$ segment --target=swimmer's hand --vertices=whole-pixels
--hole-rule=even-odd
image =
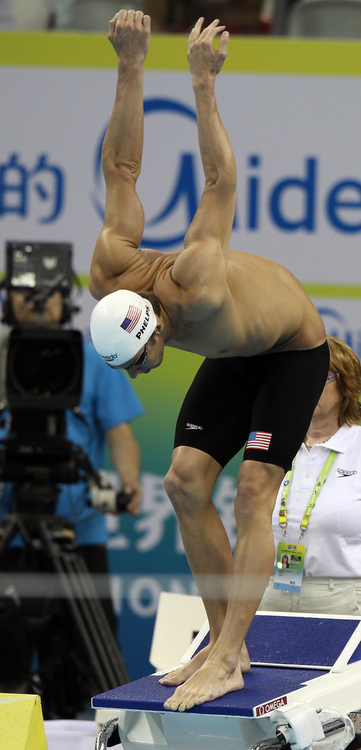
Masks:
[[[119,11],[109,23],[109,27],[108,38],[115,50],[121,63],[128,67],[135,63],[144,63],[149,46],[151,26],[151,21],[150,16],[144,15],[141,11],[127,10],[124,9]]]
[[[194,78],[201,79],[207,74],[215,76],[219,73],[226,58],[229,39],[229,35],[224,26],[220,25],[218,18],[202,31],[202,27],[204,19],[200,18],[196,23],[190,34],[188,42],[188,54],[187,56],[191,73]],[[213,43],[216,36],[221,33],[221,37],[218,51],[214,48]]]

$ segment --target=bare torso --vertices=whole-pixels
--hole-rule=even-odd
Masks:
[[[124,288],[139,292],[152,290],[162,306],[164,319],[169,331],[166,345],[213,358],[239,356],[250,356],[267,352],[291,349],[312,349],[325,341],[325,332],[321,317],[296,278],[284,267],[270,260],[241,252],[230,250],[226,264],[210,271],[205,267],[203,285],[198,273],[196,288],[184,288],[174,281],[176,262],[182,252],[173,252],[166,255],[154,250],[139,250],[118,279],[109,289]],[[206,279],[210,276],[217,278],[217,289],[209,287]]]

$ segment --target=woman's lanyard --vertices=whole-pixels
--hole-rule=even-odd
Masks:
[[[315,504],[322,487],[326,480],[337,454],[337,451],[331,450],[327,458],[320,474],[317,479],[314,489],[306,506],[300,526],[301,532],[298,539],[302,539],[305,531],[307,530],[310,518]],[[294,467],[295,459],[293,459],[292,467],[287,473],[284,482],[284,488],[281,497],[279,516],[279,524],[282,529],[283,536],[286,536],[287,520],[287,510],[288,496]]]

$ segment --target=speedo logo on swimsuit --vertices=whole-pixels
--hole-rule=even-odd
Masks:
[[[261,450],[268,451],[272,437],[272,433],[259,431],[252,431],[249,436],[247,444],[245,449],[257,449]]]
[[[149,322],[150,318],[150,309],[148,305],[146,307],[146,312],[144,320],[142,326],[136,335],[136,339],[140,339],[144,332],[145,332]]]
[[[357,470],[345,470],[338,468],[337,469],[338,478],[345,477],[355,475],[357,474]]]
[[[115,352],[114,354],[108,355],[100,355],[102,359],[108,362],[112,361],[118,358],[118,356]]]
[[[202,430],[203,428],[202,426],[191,424],[193,423],[186,423],[186,428],[184,429],[191,430]]]

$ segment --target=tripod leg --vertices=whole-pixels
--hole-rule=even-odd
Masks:
[[[117,643],[101,605],[92,580],[83,560],[79,558],[76,552],[63,550],[58,542],[54,541],[49,525],[46,521],[42,519],[39,530],[47,551],[60,580],[75,622],[80,634],[91,665],[97,686],[95,692],[103,692],[119,685],[130,681]]]
[[[72,572],[72,580],[79,596],[79,601],[84,603],[88,608],[90,615],[90,627],[94,635],[95,641],[99,647],[103,652],[103,660],[107,659],[109,671],[115,679],[117,684],[124,684],[130,681],[118,645],[105,614],[97,593],[91,576],[83,559],[74,554],[68,561],[69,568]],[[99,634],[101,639],[101,646],[98,640]]]

